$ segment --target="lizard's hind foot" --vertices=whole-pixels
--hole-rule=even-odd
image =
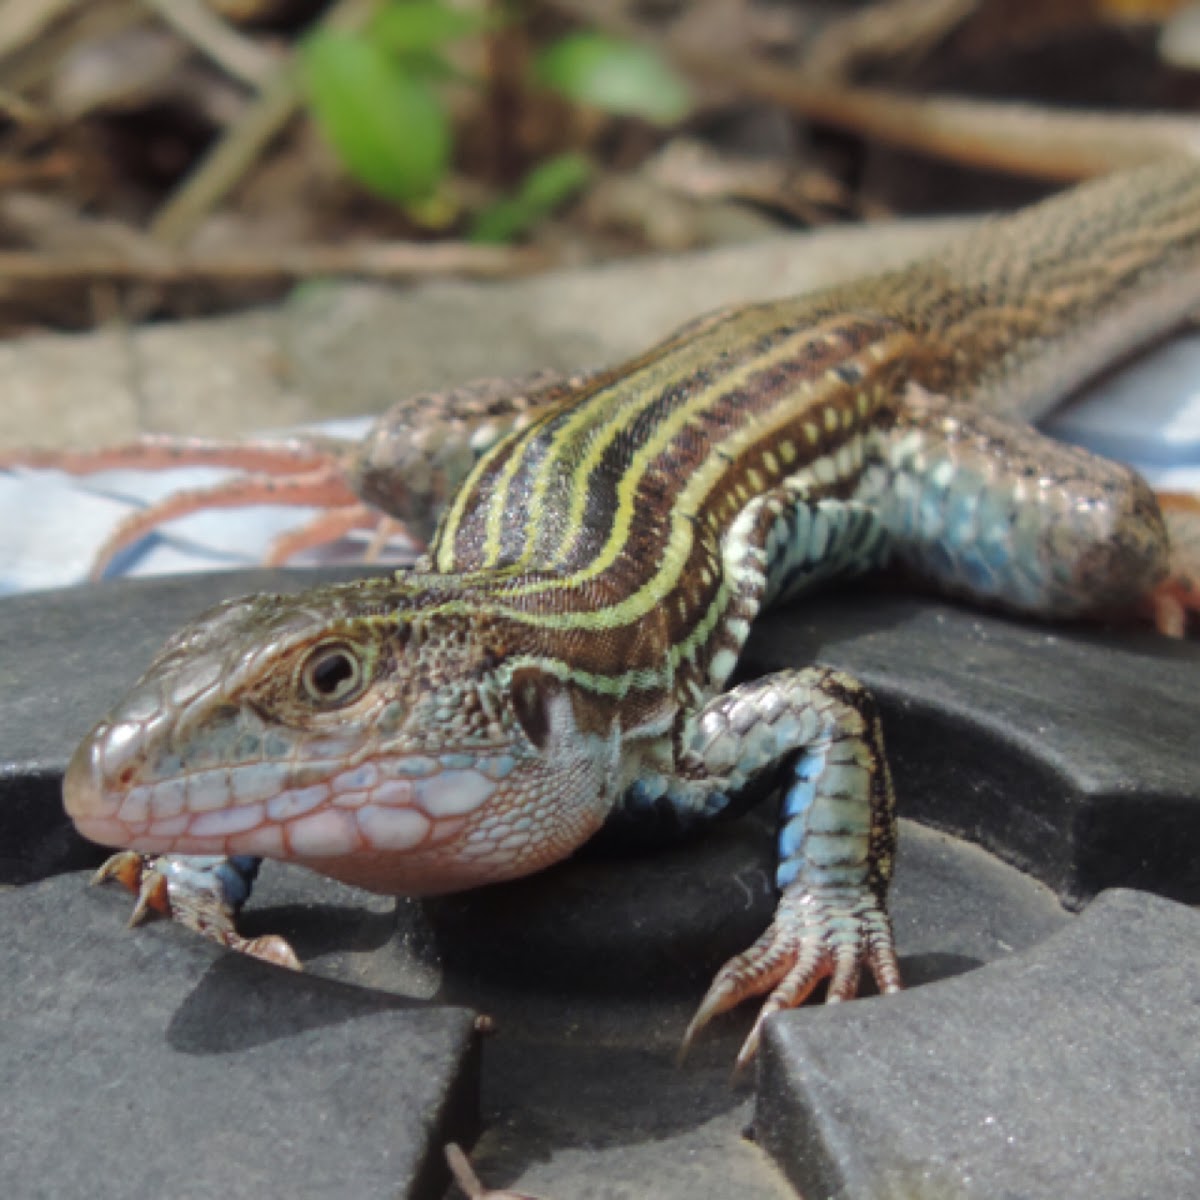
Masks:
[[[1158,632],[1180,639],[1200,629],[1200,498],[1188,494],[1159,492],[1157,497],[1166,522],[1170,543],[1169,574],[1150,594],[1148,606]]]
[[[208,488],[181,490],[146,508],[135,512],[121,522],[96,553],[90,572],[93,581],[102,578],[118,555],[169,521],[194,513],[223,508],[240,508],[258,505],[314,506],[325,510],[318,519],[333,518],[332,522],[302,526],[294,535],[281,537],[268,550],[267,565],[279,565],[298,551],[335,540],[348,530],[363,526],[361,514],[364,507],[334,468],[322,467],[308,473],[282,477],[262,474],[239,476]],[[334,529],[333,537],[306,536],[304,532],[313,526],[322,533]],[[347,512],[354,514],[348,523],[343,517]]]
[[[118,555],[171,521],[199,512],[262,505],[317,508],[322,510],[314,520],[276,539],[266,554],[267,565],[279,565],[303,550],[325,545],[356,529],[377,529],[383,518],[363,504],[352,483],[358,444],[320,435],[223,440],[148,434],[129,443],[90,450],[0,452],[0,469],[17,466],[60,470],[79,477],[113,469],[156,471],[198,466],[227,468],[245,472],[210,486],[176,491],[125,518],[101,545],[92,562],[90,578],[102,579]]]

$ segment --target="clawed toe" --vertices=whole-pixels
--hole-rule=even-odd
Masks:
[[[687,1053],[699,1032],[715,1017],[753,996],[767,996],[737,1059],[734,1072],[740,1071],[755,1058],[767,1016],[803,1004],[821,981],[828,978],[827,1003],[836,1003],[856,996],[863,966],[870,970],[881,993],[897,992],[902,988],[889,919],[881,903],[868,888],[821,892],[785,892],[772,925],[748,951],[734,957],[720,970],[684,1035],[680,1057]]]
[[[172,912],[167,879],[156,867],[154,856],[145,856],[132,851],[122,851],[109,857],[94,874],[90,882],[94,885],[111,880],[116,880],[136,897],[135,905],[128,922],[129,929],[139,925],[152,913],[170,917]]]

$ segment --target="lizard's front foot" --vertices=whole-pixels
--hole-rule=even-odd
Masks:
[[[167,855],[144,855],[127,849],[112,856],[94,873],[93,884],[115,879],[138,897],[128,925],[136,926],[152,912],[163,915],[223,946],[273,964],[296,970],[302,969],[299,960],[286,940],[274,934],[247,940],[236,931],[235,917],[249,894],[260,860],[243,855],[231,858]]]
[[[748,1064],[756,1054],[764,1020],[769,1014],[801,1005],[822,979],[828,978],[827,1004],[854,998],[863,966],[869,967],[881,993],[896,993],[902,988],[889,915],[874,893],[868,886],[819,888],[796,885],[785,890],[772,924],[751,948],[728,961],[716,977],[685,1034],[681,1052],[685,1052],[701,1029],[714,1017],[752,996],[769,993],[736,1061],[735,1072]]]

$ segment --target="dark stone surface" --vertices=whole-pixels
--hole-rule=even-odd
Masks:
[[[769,922],[777,900],[773,885],[773,839],[766,821],[750,818],[651,856],[573,862],[504,886],[439,898],[423,905],[444,964],[459,979],[484,988],[517,978],[526,987],[550,994],[670,999],[691,1008],[718,968],[731,956],[745,949]],[[989,855],[945,835],[904,821],[892,910],[909,986],[947,977],[1037,943],[1069,918],[1050,892]]]
[[[2,1190],[8,1197],[251,1196],[422,1198],[438,1197],[446,1184],[441,1148],[447,1140],[469,1141],[477,1130],[478,1048],[473,1015],[463,1009],[412,1007],[394,996],[268,967],[159,925],[129,935],[116,917],[113,892],[84,890],[82,877],[67,875],[0,895],[4,950],[0,963],[0,1075],[6,1100]]]
[[[1196,1195],[1200,1184],[1200,915],[1183,906],[1142,893],[1115,890],[1098,898],[1079,919],[1034,950],[939,986],[887,999],[786,1014],[770,1022],[762,1057],[756,1125],[761,1141],[781,1163],[804,1196],[850,1200],[887,1200],[897,1197],[1015,1200],[1149,1200]]]
[[[48,1074],[27,1095],[41,1130],[56,1130],[76,1120],[79,1088],[57,1059],[95,1060],[91,1071],[112,1075],[113,1088],[141,1088],[144,1068],[154,1072],[147,1098],[157,1102],[159,1087],[186,1088],[191,1114],[184,1129],[146,1125],[157,1146],[146,1170],[161,1168],[175,1139],[220,1136],[230,1120],[228,1076],[181,1058],[177,1029],[193,1029],[210,1005],[257,1008],[256,990],[273,981],[278,1004],[308,1010],[312,983],[354,982],[355,1015],[364,1001],[414,997],[467,1004],[493,1018],[497,1035],[484,1043],[481,1103],[488,1131],[475,1158],[489,1184],[512,1183],[555,1200],[590,1194],[614,1198],[736,1195],[749,1200],[779,1200],[790,1193],[758,1148],[740,1137],[749,1120],[745,1086],[732,1090],[728,1071],[754,1012],[750,1006],[707,1032],[682,1069],[674,1063],[679,1040],[709,974],[727,948],[738,949],[769,917],[769,838],[730,827],[743,836],[705,838],[654,857],[569,864],[517,884],[427,904],[373,897],[293,868],[268,863],[242,927],[247,933],[280,932],[292,939],[306,962],[306,976],[275,972],[200,943],[186,930],[159,921],[127,932],[130,898],[116,886],[88,889],[77,872],[11,891],[0,903],[0,928],[21,928],[24,945],[0,985],[24,1016],[0,1028],[0,1077],[18,1079],[10,1061],[46,1062]],[[941,834],[906,824],[895,897],[896,921],[910,985],[947,977],[1038,942],[1068,919],[1049,893],[992,857]],[[349,1087],[362,1060],[370,1083],[381,1055],[387,1067],[440,1048],[419,1025],[363,1023],[367,1033],[356,1041],[333,1032],[339,1080]],[[181,1154],[205,1188],[220,1182],[227,1197],[264,1195],[251,1151],[240,1141],[228,1153],[249,1156],[246,1175],[232,1181]],[[362,1173],[345,1175],[357,1195],[375,1195],[375,1130],[361,1139]],[[385,1089],[390,1103],[415,1112],[429,1100],[399,1069]],[[74,1174],[55,1177],[55,1197],[95,1195],[86,1153]],[[240,1060],[241,1043],[225,1047],[244,1069],[239,1087],[282,1068],[273,1059]],[[458,1071],[455,1046],[442,1040],[443,1061],[418,1059],[470,1089]],[[285,1074],[297,1087],[328,1093],[324,1079]],[[336,1120],[355,1125],[355,1113],[330,1104]],[[59,981],[51,999],[35,979]],[[274,1088],[262,1090],[261,1104],[278,1104]],[[40,1048],[61,1043],[55,1060]],[[722,952],[703,949],[709,937]]]
[[[480,1099],[486,1128],[475,1157],[485,1183],[555,1197],[776,1200],[792,1193],[761,1149],[740,1137],[748,1118],[746,1086],[731,1091],[727,1071],[753,1015],[752,1005],[712,1026],[681,1070],[673,1064],[679,1037],[713,970],[760,932],[773,909],[771,816],[759,813],[668,849],[594,853],[523,882],[423,904],[372,897],[294,869],[267,864],[242,930],[287,935],[306,963],[307,975],[280,974],[227,956],[162,923],[128,934],[121,927],[131,901],[115,887],[87,892],[79,875],[63,874],[4,895],[0,927],[19,929],[12,1004],[21,1017],[0,1027],[0,1064],[23,1089],[42,1151],[80,1116],[79,1073],[110,1081],[104,1096],[138,1097],[147,1077],[190,1106],[151,1114],[152,1163],[191,1162],[203,1194],[262,1196],[263,1156],[235,1115],[285,1122],[292,1088],[314,1090],[305,1071],[263,1056],[299,1045],[321,1095],[362,1075],[373,1102],[436,1125],[438,1081],[470,1091],[470,1057],[438,1021],[463,1018],[435,1008],[428,1038],[403,998],[466,1004],[494,1018],[498,1033],[484,1048]],[[908,995],[868,1007],[918,1012],[928,998],[991,974],[971,969],[1015,953],[1014,970],[1069,918],[1039,878],[1073,902],[1111,881],[1131,880],[1180,896],[1195,890],[1199,803],[1192,745],[1200,720],[1195,647],[1027,625],[900,598],[830,596],[762,623],[746,657],[750,672],[814,659],[856,670],[880,695],[903,811],[969,836],[1033,873],[1026,876],[958,838],[905,823],[893,906]],[[229,594],[304,586],[309,574],[260,573],[129,583],[0,601],[0,832],[5,878],[20,884],[103,856],[74,835],[58,802],[58,778],[77,739],[185,619]],[[405,1182],[396,1152],[381,1166],[374,1120],[345,1157],[344,1194],[368,1195],[388,1171],[397,1189]],[[196,1018],[245,1009],[266,1012],[285,1033],[239,1040]],[[95,1194],[91,1143],[61,1152],[59,1196]],[[307,1115],[354,1139],[355,1111],[310,1097]],[[194,1148],[167,1153],[173,1143],[222,1141],[233,1132],[211,1179]],[[804,1093],[783,1058],[777,1061],[795,1109]],[[30,1064],[54,1052],[53,1067],[40,1079]],[[406,1070],[423,1062],[427,1076],[410,1089]],[[930,1006],[926,1034],[937,1038],[939,1011]],[[1096,1079],[1084,1071],[1075,1082],[1086,1096]],[[865,1062],[889,1048],[863,1043]],[[196,1051],[197,1028],[217,1049]],[[987,1030],[999,1055],[1005,1030]],[[430,1161],[424,1142],[411,1161]]]

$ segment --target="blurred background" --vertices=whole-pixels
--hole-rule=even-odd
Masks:
[[[1200,8],[1173,0],[569,0],[8,0],[0,6],[0,332],[88,328],[98,323],[223,312],[276,298],[304,279],[353,276],[402,280],[444,275],[496,278],[561,266],[752,239],[768,232],[892,215],[1004,207],[1045,191],[1045,164],[995,172],[984,144],[950,146],[951,160],[892,150],[838,101],[842,88],[860,86],[927,98],[947,95],[1119,112],[1193,109],[1200,94]]]
[[[79,480],[21,466],[27,446],[95,448],[149,431],[224,436],[313,425],[355,438],[398,397],[482,377],[599,366],[636,352],[695,314],[726,304],[790,293],[905,261],[961,226],[961,215],[1012,208],[1084,177],[1198,144],[1200,6],[1175,0],[102,0],[5,0],[0,5],[0,592],[76,582],[120,519],[181,487],[208,485],[222,474],[109,472]],[[1195,488],[1200,471],[1200,403],[1177,384],[1200,376],[1196,353],[1154,362],[1159,375],[1060,423],[1059,432],[1152,470],[1160,487]],[[147,538],[114,569],[140,572],[259,562],[270,539],[313,513],[258,509],[186,518]]]

